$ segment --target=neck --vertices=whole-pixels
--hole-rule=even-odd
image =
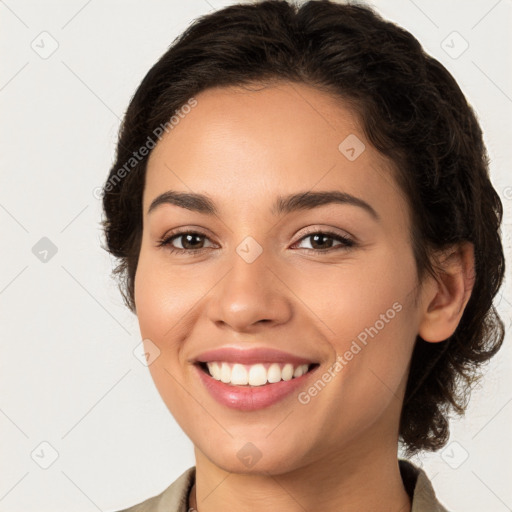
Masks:
[[[304,510],[321,510],[325,512],[361,512],[359,510],[411,512],[411,502],[403,484],[399,469],[396,447],[384,450],[381,443],[379,453],[372,448],[364,451],[331,455],[328,460],[323,458],[295,470],[275,475],[270,473],[246,474],[233,473],[223,470],[214,464],[196,448],[196,481],[191,493],[190,508],[198,512],[218,512],[226,510],[236,510],[244,512],[279,510],[283,512],[304,512]]]

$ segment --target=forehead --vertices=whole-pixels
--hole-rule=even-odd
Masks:
[[[143,211],[147,212],[151,199],[168,189],[190,192],[202,192],[218,198],[220,202],[263,208],[274,196],[301,190],[338,190],[362,197],[379,208],[394,206],[404,214],[404,199],[393,177],[393,165],[368,143],[364,135],[358,115],[342,100],[303,84],[280,83],[268,86],[232,87],[206,89],[195,97],[197,103],[160,141],[152,152],[148,161]]]

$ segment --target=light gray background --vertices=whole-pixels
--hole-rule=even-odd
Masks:
[[[180,32],[196,17],[232,3],[228,1],[97,0],[39,1],[0,0],[0,43],[3,57],[0,72],[1,137],[0,158],[0,222],[2,239],[0,289],[1,352],[0,363],[0,512],[118,510],[160,492],[194,462],[191,444],[165,408],[145,367],[132,352],[141,341],[136,318],[125,308],[110,273],[113,262],[101,247],[101,205],[94,192],[105,180],[111,164],[120,120],[133,92],[151,66]],[[505,206],[505,243],[510,260],[512,218],[511,131],[512,90],[510,33],[512,6],[510,0],[490,1],[377,0],[373,4],[383,15],[410,30],[430,53],[450,69],[478,113],[492,160],[492,180]],[[414,462],[423,464],[442,502],[452,511],[504,512],[512,509],[512,435],[512,393],[510,336],[491,365],[481,388],[474,393],[466,418],[453,422],[449,447]],[[508,328],[511,322],[510,268],[496,304]],[[57,253],[35,256],[45,236],[57,247]]]

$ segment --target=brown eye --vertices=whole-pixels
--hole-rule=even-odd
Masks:
[[[202,248],[202,243],[204,243],[204,240],[201,240],[202,237],[203,236],[195,233],[188,234],[182,234],[172,237],[177,240],[181,240],[181,244],[183,249],[193,249]]]
[[[320,252],[329,252],[329,250],[338,248],[341,249],[345,249],[354,246],[355,242],[349,238],[336,233],[331,232],[317,231],[319,232],[310,233],[301,238],[299,242],[304,240],[308,240],[312,248],[305,247],[305,249]],[[333,245],[336,240],[340,244]]]
[[[208,238],[203,234],[195,232],[183,232],[179,233],[175,233],[168,236],[158,242],[158,247],[166,247],[171,252],[181,252],[185,253],[187,252],[192,253],[208,248],[203,245]],[[178,241],[178,246],[175,245],[174,241]]]

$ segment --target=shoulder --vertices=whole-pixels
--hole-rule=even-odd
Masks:
[[[448,512],[448,510],[441,504],[437,498],[431,482],[424,470],[416,466],[408,460],[403,459],[399,459],[399,467],[404,485],[411,498],[412,505],[411,512]]]
[[[188,512],[188,496],[191,488],[195,480],[195,465],[180,475],[174,482],[161,493],[133,506],[129,508],[118,511],[119,512]]]

